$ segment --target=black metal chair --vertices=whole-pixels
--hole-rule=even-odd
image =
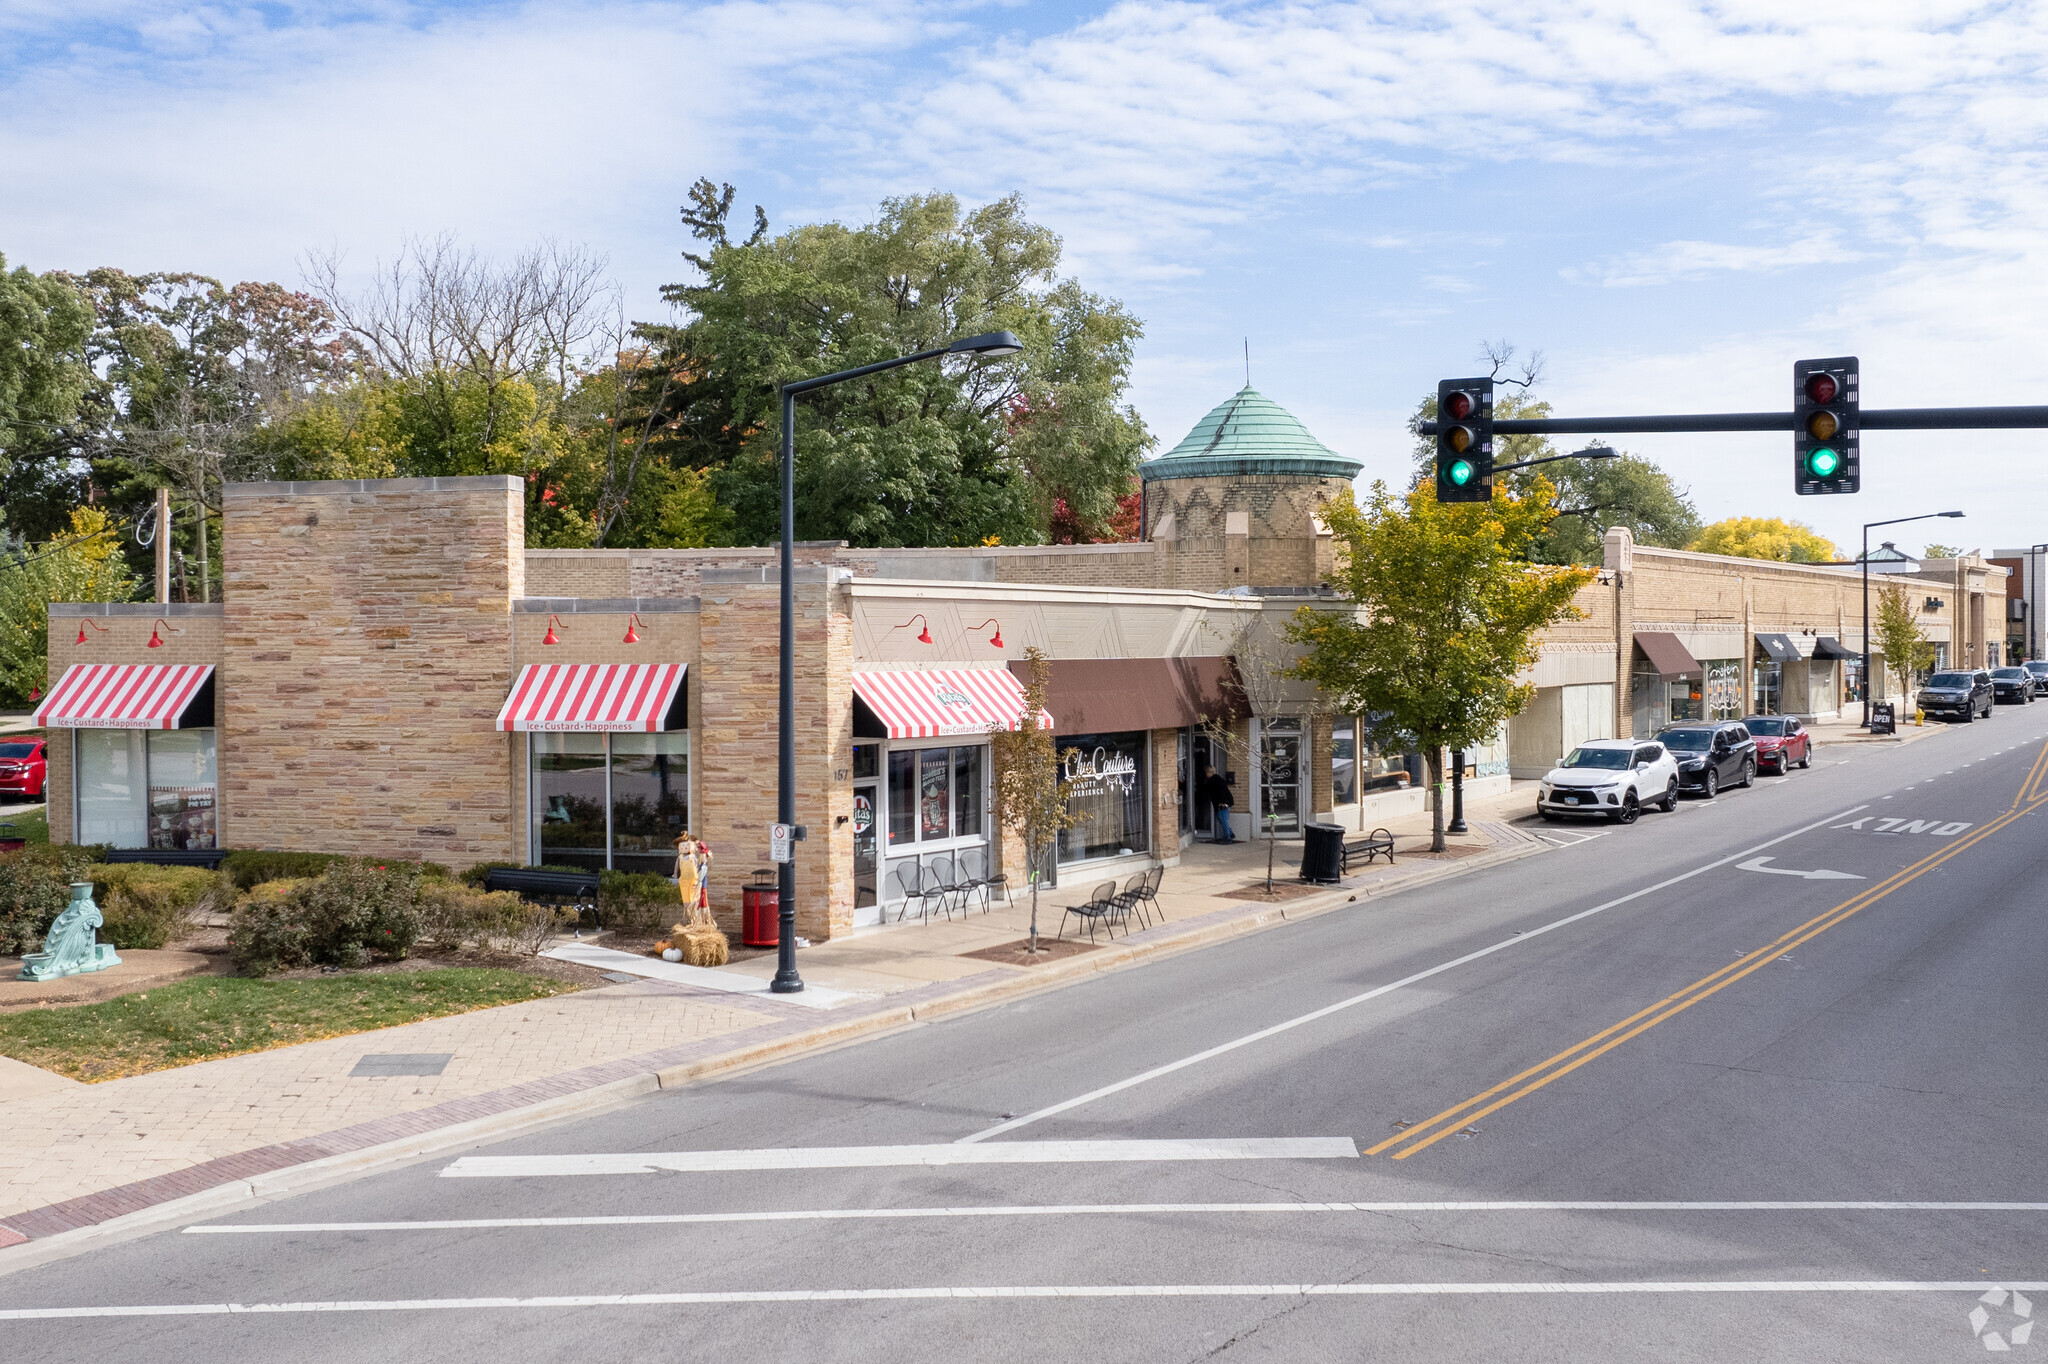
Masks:
[[[963,891],[961,901],[963,916],[967,911],[971,899],[977,895],[981,898],[985,915],[989,910],[989,878],[984,874],[987,867],[989,856],[986,850],[970,848],[957,854],[955,860],[956,878]]]
[[[1139,914],[1141,923],[1148,928],[1150,923],[1144,920],[1142,906],[1142,892],[1149,873],[1141,873],[1127,880],[1122,890],[1114,894],[1112,898],[1115,919],[1122,923],[1127,934],[1131,931],[1130,919],[1134,912]]]
[[[1165,916],[1157,898],[1157,889],[1163,877],[1163,867],[1156,867],[1136,878],[1135,889],[1126,888],[1131,898],[1131,904],[1147,927],[1151,926],[1150,915],[1156,913],[1160,922],[1165,922]]]
[[[1063,937],[1066,918],[1070,915],[1082,917],[1088,924],[1091,944],[1095,938],[1095,926],[1098,921],[1106,922],[1113,939],[1116,910],[1115,903],[1117,884],[1113,881],[1098,886],[1082,904],[1067,907],[1063,912],[1060,928],[1055,939]]]

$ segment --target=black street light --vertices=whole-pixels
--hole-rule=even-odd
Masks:
[[[794,829],[795,809],[793,594],[795,399],[800,395],[838,383],[950,354],[997,358],[1022,352],[1024,346],[1010,331],[995,331],[956,340],[945,346],[842,371],[781,385],[781,422],[780,663],[778,729],[778,823]],[[794,842],[790,843],[790,859],[779,864],[779,897],[778,968],[770,986],[772,993],[794,993],[805,988],[795,964],[795,895]]]
[[[1862,727],[1869,728],[1871,709],[1870,639],[1868,531],[1875,527],[1933,518],[1961,518],[1966,513],[1957,510],[1866,523],[1863,527],[1861,565],[1863,620],[1862,649],[1861,655]]]

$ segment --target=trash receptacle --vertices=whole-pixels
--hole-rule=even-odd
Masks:
[[[755,870],[751,881],[743,888],[742,943],[751,947],[779,946],[780,893],[778,876],[773,868]]]
[[[1304,825],[1304,852],[1300,875],[1303,881],[1332,885],[1342,879],[1344,829],[1336,824],[1311,822]]]

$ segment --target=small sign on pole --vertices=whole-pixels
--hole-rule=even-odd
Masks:
[[[787,824],[777,823],[771,826],[771,861],[779,864],[793,862],[794,827]]]

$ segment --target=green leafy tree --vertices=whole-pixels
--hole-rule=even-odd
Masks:
[[[1779,518],[1734,517],[1705,526],[1687,547],[1698,552],[1774,561],[1800,563],[1824,563],[1839,560],[1839,552],[1833,544],[1807,524]]]
[[[994,815],[1001,827],[1017,832],[1023,845],[1031,896],[1031,913],[1027,952],[1037,955],[1039,874],[1061,831],[1074,827],[1083,817],[1068,808],[1072,781],[1065,778],[1052,731],[1039,725],[1037,717],[1045,709],[1051,673],[1045,654],[1035,646],[1025,649],[1028,670],[1017,728],[990,727]]]
[[[1925,546],[1921,557],[1928,560],[1941,559],[1951,559],[1961,557],[1963,552],[1959,547],[1935,543],[1930,543]]]
[[[0,703],[22,706],[48,682],[48,614],[50,602],[120,602],[132,599],[136,582],[121,556],[121,537],[105,512],[98,507],[82,507],[72,511],[68,532],[48,543],[31,547],[20,557],[0,565]]]
[[[1637,543],[1683,549],[1701,532],[1701,521],[1687,494],[1660,465],[1640,456],[1624,453],[1615,459],[1567,460],[1533,469],[1508,470],[1494,482],[1517,496],[1526,496],[1539,476],[1555,489],[1557,509],[1547,528],[1530,545],[1529,558],[1540,563],[1598,565],[1604,558],[1603,531],[1614,526],[1628,527]],[[1496,381],[1495,418],[1541,419],[1554,415],[1549,403],[1532,396],[1543,375],[1540,352],[1516,366],[1516,348],[1504,341],[1484,347],[1482,364]],[[1503,465],[1567,454],[1542,435],[1518,434],[1495,437],[1495,462]],[[1433,478],[1435,438],[1418,436],[1415,451],[1417,480]],[[1421,401],[1411,424],[1436,419],[1436,398],[1432,393]]]
[[[1288,637],[1305,651],[1288,673],[1317,684],[1339,711],[1373,716],[1373,736],[1384,747],[1420,751],[1428,765],[1433,794],[1433,851],[1443,850],[1442,772],[1443,750],[1480,748],[1526,705],[1534,689],[1514,678],[1537,660],[1537,632],[1580,614],[1573,595],[1595,576],[1591,568],[1530,565],[1526,556],[1552,520],[1554,491],[1539,477],[1521,497],[1497,488],[1491,504],[1439,504],[1432,485],[1420,485],[1401,498],[1376,481],[1364,507],[1348,492],[1324,504],[1323,514],[1340,552],[1335,584],[1352,609],[1342,612],[1305,606],[1289,626]]]
[[[1883,657],[1883,665],[1898,676],[1902,690],[1911,690],[1917,674],[1931,664],[1933,652],[1918,621],[1917,604],[1904,584],[1892,583],[1881,587],[1876,594],[1874,619],[1872,623],[1872,642]]]
[[[93,379],[86,348],[95,320],[89,301],[62,275],[36,275],[23,266],[9,272],[4,255],[0,255],[0,479],[8,479],[6,504],[15,502],[11,473],[17,459],[41,461],[64,449],[66,429],[74,422]]]
[[[686,315],[678,326],[640,326],[638,336],[677,363],[688,381],[673,386],[654,455],[670,465],[708,471],[734,540],[769,543],[779,527],[779,383],[933,348],[961,336],[1008,328],[1024,342],[1022,355],[991,362],[946,361],[910,366],[827,389],[798,404],[798,535],[882,546],[1044,541],[1058,501],[1078,524],[1113,523],[1149,437],[1125,397],[1139,323],[1120,306],[1058,276],[1060,240],[1028,219],[1015,196],[971,210],[944,194],[891,199],[869,225],[809,224],[770,237],[758,208],[752,235],[737,241],[726,233],[733,191],[698,182],[683,221],[707,249],[690,257],[705,278],[663,291]]]

